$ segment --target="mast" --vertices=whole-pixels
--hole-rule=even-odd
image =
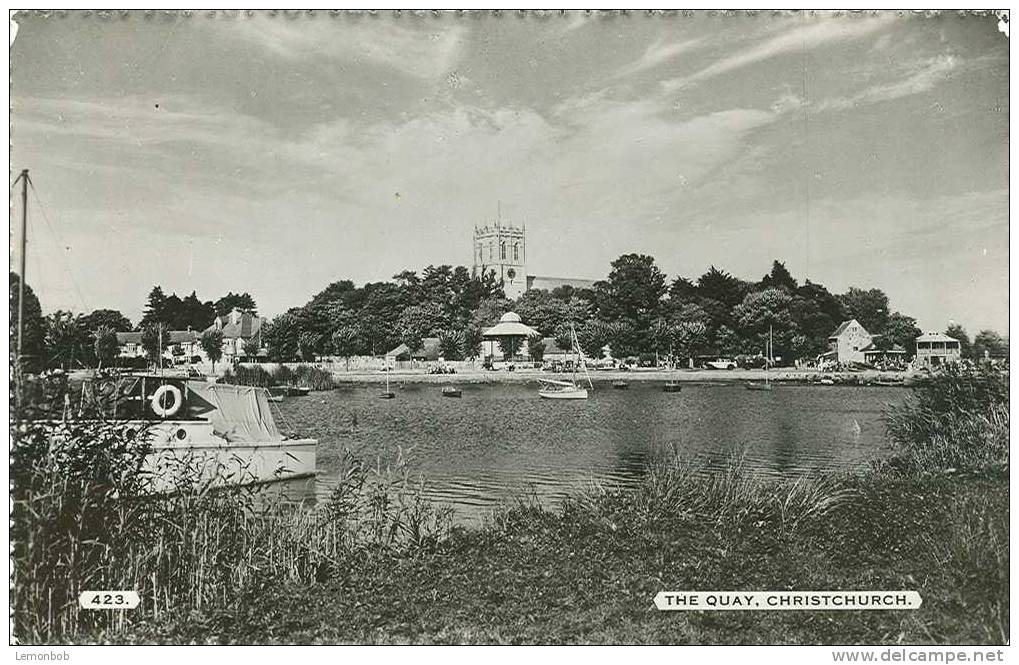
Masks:
[[[19,279],[17,349],[16,370],[19,377],[19,386],[23,351],[24,321],[23,323],[26,262],[27,228],[27,191],[29,179],[29,169],[23,169],[19,177],[22,184],[22,215],[20,233]]]

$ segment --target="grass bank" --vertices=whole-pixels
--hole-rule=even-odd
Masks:
[[[990,371],[948,375],[917,388],[907,406],[888,414],[888,432],[900,449],[894,458],[863,473],[765,482],[735,460],[727,472],[708,474],[672,458],[655,465],[637,489],[621,493],[587,492],[553,512],[524,503],[506,508],[481,529],[454,528],[448,518],[423,501],[413,479],[400,469],[373,468],[350,458],[332,500],[310,512],[246,503],[246,495],[211,493],[159,501],[125,501],[110,492],[137,452],[125,441],[104,472],[61,478],[58,502],[56,464],[40,453],[38,435],[23,432],[15,482],[32,491],[17,494],[13,516],[15,632],[25,642],[484,643],[746,643],[785,644],[910,643],[999,644],[1007,640],[1009,620],[1008,580],[1007,376]],[[918,611],[660,613],[651,600],[661,590],[744,590],[919,590],[925,603]],[[136,588],[145,600],[139,610],[111,615],[76,612],[69,600],[82,588]],[[99,468],[98,447],[77,453],[79,463]]]

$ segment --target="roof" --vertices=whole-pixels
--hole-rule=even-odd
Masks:
[[[849,326],[854,323],[860,325],[856,319],[851,319],[841,323],[829,336],[829,339],[834,337],[838,337],[842,335]]]
[[[263,319],[248,312],[235,309],[228,314],[217,317],[207,330],[221,330],[225,339],[238,338],[246,339],[255,336],[263,325]]]
[[[412,353],[408,346],[402,343],[385,355],[397,358],[406,357],[423,360],[436,360],[441,356],[441,352],[438,337],[427,337],[422,339],[421,347]]]
[[[930,331],[916,338],[916,342],[957,342],[960,341],[943,333]]]
[[[198,332],[193,330],[176,331],[168,331],[164,340],[164,344],[192,343],[198,341]],[[142,331],[134,331],[132,332],[120,332],[116,333],[117,342],[121,345],[128,344],[142,344]]]
[[[522,323],[519,316],[513,312],[508,312],[501,317],[499,323],[483,331],[483,337],[487,338],[513,336],[527,337],[539,334],[538,331]]]
[[[589,289],[594,288],[596,280],[592,280],[576,278],[531,275],[527,275],[526,281],[528,290],[538,289],[551,291],[559,287],[568,286],[578,289]]]
[[[888,354],[904,354],[908,352],[899,344],[894,344],[890,349],[884,350],[880,349],[872,343],[859,350],[865,353],[870,352],[878,352]]]

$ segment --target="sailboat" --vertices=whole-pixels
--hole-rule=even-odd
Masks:
[[[548,399],[587,399],[589,390],[577,384],[576,374],[577,366],[581,361],[579,344],[575,330],[571,324],[572,343],[575,356],[575,360],[573,364],[573,374],[571,380],[567,381],[539,378],[539,396]],[[584,372],[591,390],[593,391],[593,386],[585,364]]]
[[[385,391],[378,396],[382,399],[391,399],[395,398],[395,393],[390,390],[389,374],[391,370],[387,366],[386,377],[386,384]]]
[[[773,389],[770,383],[770,366],[772,361],[773,349],[773,326],[769,326],[769,339],[767,347],[767,354],[765,370],[765,383],[753,382],[749,382],[745,385],[748,390],[769,391]]]

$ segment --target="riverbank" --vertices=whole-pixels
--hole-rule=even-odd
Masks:
[[[1008,637],[1008,476],[942,477],[919,480],[880,475],[814,481],[806,484],[757,485],[737,473],[713,483],[692,482],[681,488],[650,483],[635,493],[578,500],[556,513],[524,507],[504,512],[483,529],[455,531],[446,538],[406,550],[378,550],[339,561],[326,581],[265,587],[233,608],[214,608],[136,625],[115,641],[182,643],[365,643],[580,644],[1002,644]],[[706,612],[660,612],[652,601],[660,590],[916,590],[924,600],[916,611]],[[657,482],[683,480],[681,471],[661,471]],[[674,489],[680,501],[665,498]]]
[[[898,453],[860,472],[768,480],[751,472],[737,457],[722,471],[693,467],[679,455],[649,464],[640,483],[626,491],[586,490],[551,511],[525,499],[504,507],[479,528],[454,527],[447,515],[423,499],[419,483],[399,469],[382,469],[346,454],[331,498],[309,511],[278,505],[257,507],[244,492],[183,494],[125,505],[140,452],[117,442],[114,428],[103,425],[71,439],[72,467],[49,454],[43,427],[19,432],[12,453],[12,613],[15,635],[24,643],[335,643],[1002,644],[1009,636],[1008,376],[989,369],[958,374],[953,370],[917,386],[908,402],[887,411],[888,431]],[[774,612],[659,612],[652,602],[657,592],[687,590],[917,590],[925,602],[918,610]],[[81,612],[75,602],[81,589],[135,589],[143,600],[137,610],[116,613]]]
[[[630,371],[604,370],[590,371],[590,377],[595,383],[621,381],[637,383],[675,381],[694,383],[733,383],[769,380],[780,383],[820,384],[822,378],[830,379],[834,382],[847,385],[864,385],[884,381],[900,384],[907,379],[907,372],[881,372],[874,370],[837,373],[821,373],[814,370],[774,370],[767,372],[761,369],[709,370],[695,370],[683,369],[673,371],[651,370],[634,370]],[[511,370],[486,370],[458,371],[454,374],[428,374],[426,369],[385,372],[346,372],[341,369],[331,371],[334,382],[338,384],[375,384],[388,382],[397,384],[408,383],[450,384],[470,383],[537,383],[539,378],[562,379],[571,375],[559,373],[551,373],[529,368]]]

